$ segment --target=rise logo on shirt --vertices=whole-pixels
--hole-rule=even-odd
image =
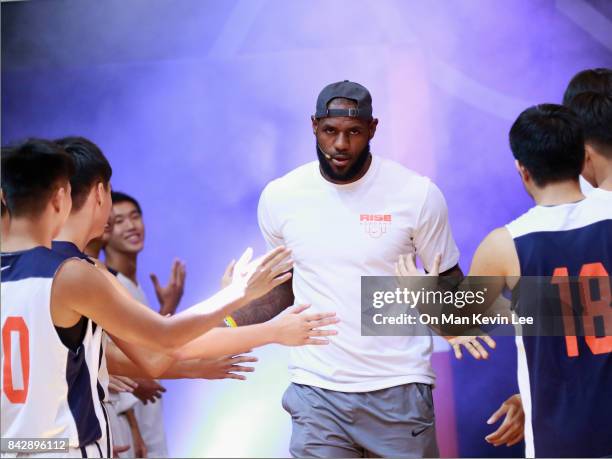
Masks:
[[[379,238],[388,231],[388,226],[391,225],[392,219],[392,214],[360,214],[360,223],[363,227],[366,234],[373,238]]]

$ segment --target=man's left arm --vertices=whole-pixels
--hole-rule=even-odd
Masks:
[[[438,288],[445,290],[456,290],[463,282],[465,277],[458,263],[460,253],[453,237],[449,221],[447,203],[441,191],[433,182],[429,182],[428,188],[420,214],[413,241],[418,255],[426,272],[430,270],[436,262],[437,257],[440,257],[440,276],[445,279],[439,283]],[[488,357],[488,353],[474,336],[459,337],[445,336],[453,347],[456,358],[461,358],[461,344],[477,359]],[[480,338],[493,348],[495,344],[491,338],[484,335]]]

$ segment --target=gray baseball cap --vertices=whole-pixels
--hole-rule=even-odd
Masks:
[[[315,118],[334,117],[353,117],[368,120],[372,119],[372,99],[368,90],[363,86],[355,82],[350,82],[348,79],[343,81],[330,84],[323,88],[317,99],[316,107]],[[343,109],[328,109],[329,102],[335,98],[344,98],[352,100],[357,103],[357,108]]]

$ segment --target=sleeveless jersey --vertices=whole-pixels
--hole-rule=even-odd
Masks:
[[[53,279],[58,269],[69,257],[42,246],[28,250],[2,254],[1,267],[2,336],[1,379],[2,386],[1,401],[2,438],[68,438],[70,447],[75,448],[90,445],[100,440],[107,431],[106,417],[100,402],[97,377],[100,358],[100,349],[101,330],[95,330],[92,322],[87,320],[87,327],[83,341],[75,352],[62,343],[52,321],[50,306]]]
[[[612,317],[609,274],[612,269],[612,207],[609,200],[590,197],[579,202],[554,206],[536,206],[506,226],[515,243],[520,265],[521,281],[519,285],[517,312],[538,315],[538,311],[557,309],[556,319],[565,332],[558,336],[517,336],[519,386],[525,412],[526,457],[598,457],[612,455],[612,424],[609,419],[612,408],[612,338],[610,331]],[[532,283],[525,287],[524,276],[548,276],[546,285],[542,282],[535,292]],[[607,335],[599,333],[588,336],[587,330],[599,330],[607,318]],[[579,282],[566,282],[568,277],[579,278]]]

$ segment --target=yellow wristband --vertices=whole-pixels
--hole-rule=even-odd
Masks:
[[[237,328],[238,326],[234,319],[229,315],[224,318],[225,325],[226,324],[228,327],[233,328]]]

